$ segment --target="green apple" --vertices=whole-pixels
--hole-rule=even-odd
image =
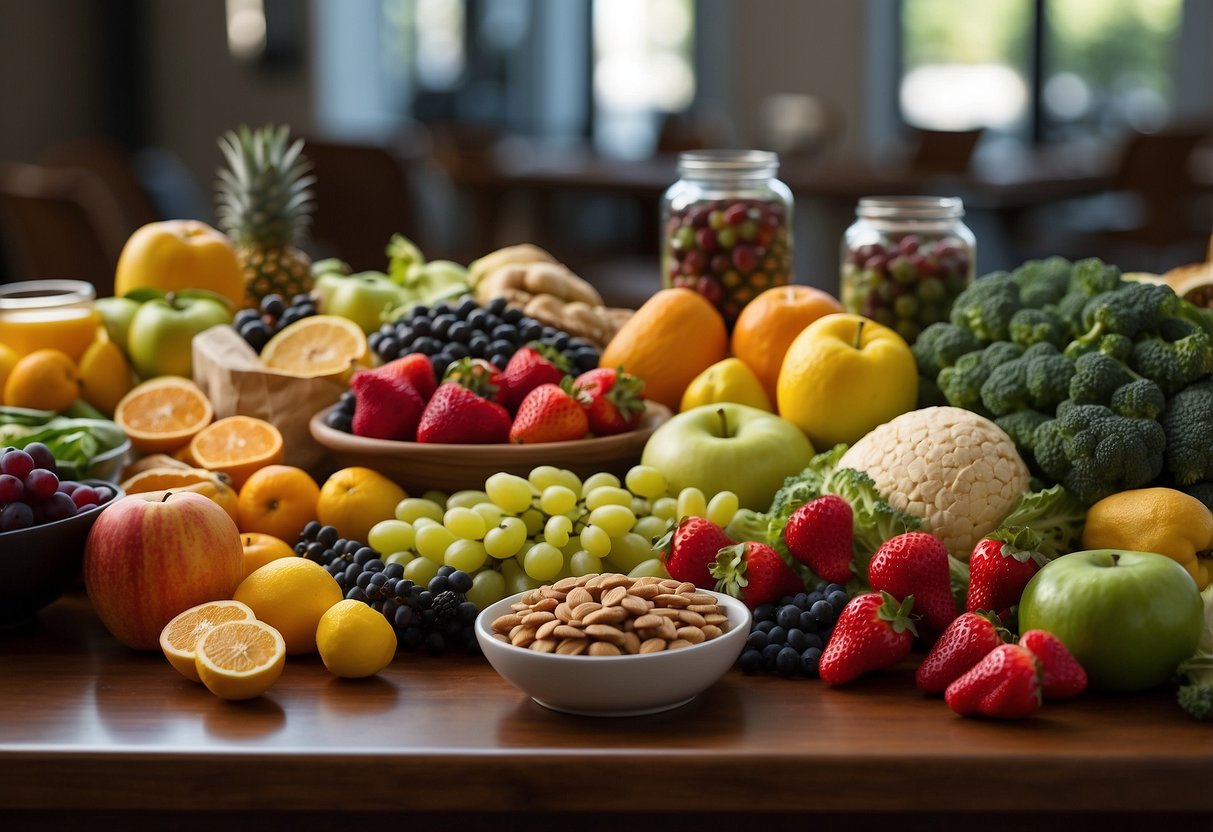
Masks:
[[[140,377],[144,379],[164,375],[192,376],[192,342],[193,336],[215,325],[230,324],[233,316],[225,303],[212,297],[192,296],[187,292],[179,294],[170,293],[163,298],[149,300],[141,304],[130,322],[127,349],[133,365]]]
[[[737,403],[725,402],[704,405],[676,414],[654,431],[644,447],[641,462],[663,472],[673,493],[690,486],[699,488],[709,500],[713,494],[727,489],[736,493],[741,507],[765,512],[786,477],[800,473],[811,461],[815,451],[804,434],[797,426],[772,413]]]
[[[125,352],[127,348],[130,324],[139,308],[141,303],[131,298],[125,297],[106,297],[95,300],[94,305],[101,317],[110,340],[116,344]]]
[[[385,312],[409,303],[412,299],[408,292],[381,273],[375,272],[362,272],[347,276],[331,273],[323,275],[316,280],[316,287],[320,300],[320,307],[324,313],[345,317],[355,322],[367,335],[378,329],[384,321]]]
[[[1153,553],[1103,549],[1076,552],[1054,559],[1039,570],[1025,587],[1018,610],[1019,630],[1042,629],[1057,636],[1086,670],[1091,688],[1114,691],[1146,690],[1166,682],[1175,672],[1177,665],[1195,652],[1203,624],[1203,602],[1194,580],[1174,559]]]

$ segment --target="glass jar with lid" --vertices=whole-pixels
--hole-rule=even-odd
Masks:
[[[863,197],[858,203],[855,221],[846,231],[842,240],[840,298],[845,309],[891,327],[911,343],[927,325],[948,319],[953,300],[974,279],[975,237],[963,221],[964,210],[961,198],[930,196]]]
[[[752,150],[705,150],[680,153],[678,164],[679,179],[666,191],[662,204],[661,261],[664,287],[687,287],[709,299],[731,327],[742,307],[764,289],[792,282],[792,220],[793,198],[789,187],[777,178],[779,159],[775,152]]]
[[[95,339],[101,318],[94,306],[96,292],[92,284],[76,280],[33,280],[0,285],[0,342],[22,356],[43,348],[56,348],[68,354],[73,360],[78,361],[90,343]]]

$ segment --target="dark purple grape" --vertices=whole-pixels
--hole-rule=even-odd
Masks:
[[[72,497],[57,491],[44,505],[45,519],[51,522],[68,518],[76,515],[78,511],[77,504]]]
[[[0,511],[0,532],[14,531],[26,528],[34,524],[34,514],[32,509],[28,504],[21,502],[13,502],[5,505]]]
[[[98,504],[102,502],[99,496],[94,488],[88,485],[80,485],[75,489],[71,495],[73,505],[77,507],[89,504]]]
[[[36,466],[32,457],[23,450],[14,449],[6,452],[0,460],[0,473],[9,474],[23,480]]]
[[[97,496],[97,502],[99,505],[110,501],[115,495],[115,491],[109,486],[102,485],[94,488],[94,490]]]
[[[53,473],[57,473],[56,463],[53,453],[49,447],[40,442],[32,442],[25,446],[24,450],[34,461],[35,467],[49,470]]]
[[[24,496],[25,491],[23,481],[15,476],[8,474],[0,474],[0,504],[15,502],[21,500]]]
[[[53,494],[57,493],[59,479],[52,471],[42,468],[35,468],[24,479],[25,488],[28,495],[39,500],[45,501],[50,499]]]

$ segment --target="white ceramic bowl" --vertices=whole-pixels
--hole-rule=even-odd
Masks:
[[[712,592],[728,616],[728,628],[720,637],[693,646],[661,653],[615,656],[562,655],[538,652],[504,643],[492,637],[491,623],[500,616],[511,612],[511,606],[527,593],[511,596],[487,607],[476,620],[475,631],[484,654],[492,666],[507,681],[547,708],[575,714],[598,716],[632,716],[659,712],[681,706],[713,685],[737,661],[749,633],[751,612],[739,601],[727,595]]]

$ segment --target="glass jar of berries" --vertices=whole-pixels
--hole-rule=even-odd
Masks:
[[[779,162],[776,152],[752,150],[705,150],[680,153],[678,165],[680,179],[667,190],[662,201],[662,259],[663,287],[685,287],[700,293],[714,304],[731,327],[742,307],[763,290],[792,281],[792,193],[777,177]]]
[[[857,205],[855,222],[845,231],[842,244],[840,300],[846,309],[895,329],[911,344],[927,325],[948,319],[953,299],[971,283],[974,268],[975,236],[963,221],[964,210],[961,198],[929,196],[862,197]]]

